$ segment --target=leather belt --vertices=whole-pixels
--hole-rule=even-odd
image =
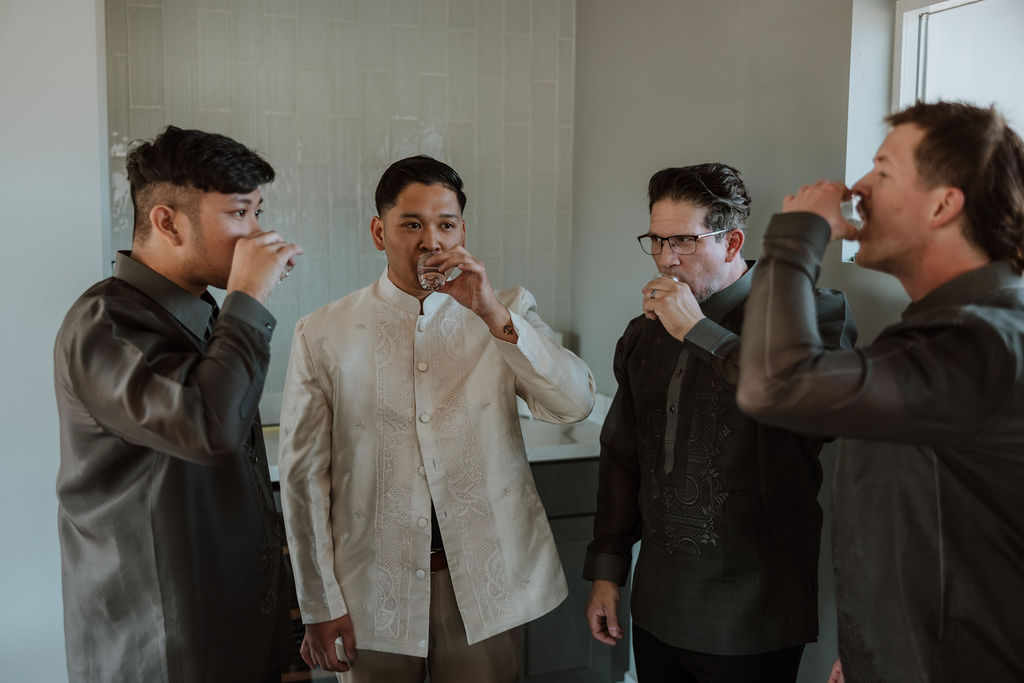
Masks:
[[[448,565],[446,555],[443,549],[439,549],[437,550],[432,550],[430,554],[430,572],[433,573],[447,569]]]

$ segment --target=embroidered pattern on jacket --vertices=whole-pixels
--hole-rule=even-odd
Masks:
[[[415,447],[409,443],[414,437],[415,406],[409,374],[413,363],[413,346],[408,343],[414,319],[410,320],[409,314],[386,305],[376,305],[375,310],[375,340],[376,396],[378,420],[376,446],[376,504],[374,524],[376,552],[375,574],[377,605],[375,616],[375,635],[383,639],[402,640],[408,637],[410,622],[410,598],[412,575],[409,569],[412,565],[411,538],[409,523],[412,489],[407,484],[414,479],[401,471],[412,465],[399,459],[398,454],[415,452]]]
[[[439,455],[444,459],[448,489],[453,499],[466,573],[470,580],[480,618],[485,626],[493,626],[511,618],[513,605],[507,588],[508,580],[507,570],[498,541],[498,533],[487,492],[486,474],[475,425],[464,390],[467,377],[465,357],[467,352],[463,330],[463,314],[458,304],[451,304],[438,311],[437,318],[429,328],[430,340],[426,347],[431,352],[430,367],[436,400],[435,411]]]
[[[719,536],[716,530],[716,520],[720,518],[728,492],[723,489],[716,464],[721,445],[730,430],[722,420],[725,408],[722,404],[723,385],[709,373],[701,372],[691,386],[689,399],[692,405],[691,424],[686,449],[686,472],[682,485],[672,485],[669,475],[661,482],[651,484],[660,489],[660,495],[652,499],[655,523],[650,530],[650,538],[661,545],[670,554],[680,551],[701,557],[703,547],[718,547]]]

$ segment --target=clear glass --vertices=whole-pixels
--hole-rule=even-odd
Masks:
[[[845,221],[859,230],[863,227],[863,219],[859,209],[861,199],[861,195],[853,194],[850,199],[845,200],[840,203],[840,212],[842,217]]]
[[[419,256],[417,263],[417,278],[422,289],[428,291],[436,291],[442,287],[446,282],[455,278],[459,273],[458,268],[453,268],[443,273],[438,266],[432,265],[426,265],[425,261],[440,252],[427,252]]]

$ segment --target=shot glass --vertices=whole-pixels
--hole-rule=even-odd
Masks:
[[[845,221],[859,230],[863,227],[863,219],[860,213],[859,208],[861,196],[857,194],[853,194],[849,199],[845,200],[840,203],[840,212],[842,217]]]
[[[446,282],[451,280],[458,275],[459,272],[457,268],[450,269],[446,272],[442,272],[438,266],[434,265],[427,265],[425,261],[439,252],[427,252],[420,255],[417,261],[417,275],[419,283],[422,289],[428,291],[436,291],[442,287]]]

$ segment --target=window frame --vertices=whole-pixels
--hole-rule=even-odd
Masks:
[[[922,17],[933,14],[963,6],[980,3],[984,0],[946,0],[939,2],[933,0],[895,0],[894,42],[891,111],[896,112],[915,103],[924,88],[922,78],[927,55],[922,53],[925,49],[921,36],[926,27],[922,25]]]

